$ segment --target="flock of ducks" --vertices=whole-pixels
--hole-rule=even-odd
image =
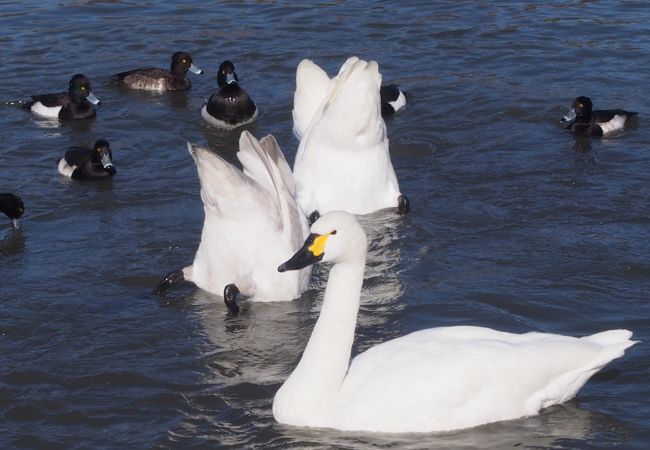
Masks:
[[[272,134],[259,140],[246,130],[240,134],[238,157],[242,171],[208,149],[188,142],[188,150],[196,165],[205,215],[200,245],[191,264],[168,274],[153,291],[158,294],[184,279],[203,289],[222,296],[231,314],[239,310],[238,300],[243,297],[250,301],[291,301],[308,288],[313,264],[322,260],[331,264],[321,312],[298,365],[273,398],[273,416],[279,422],[291,425],[377,432],[426,432],[458,429],[537,414],[542,408],[571,399],[591,376],[634,344],[628,330],[611,330],[580,338],[534,332],[517,335],[480,327],[460,326],[425,329],[372,347],[350,361],[366,259],[367,237],[355,216],[393,207],[400,215],[409,212],[409,200],[401,192],[390,157],[386,127],[383,117],[404,107],[407,97],[395,86],[383,86],[377,63],[350,57],[332,79],[314,62],[304,59],[297,67],[293,114],[293,132],[300,142],[292,171]],[[258,113],[255,103],[239,85],[234,65],[227,60],[219,67],[218,90],[204,104],[200,114],[207,122],[228,129],[254,121]],[[26,106],[37,115],[65,120],[95,118],[94,105],[99,104],[86,77],[79,74],[70,79],[68,93],[35,96]],[[114,80],[130,88],[158,91],[184,90],[192,87],[186,72],[201,73],[186,52],[174,53],[170,70],[150,68],[118,73]],[[102,138],[91,148],[71,148],[59,162],[59,173],[74,179],[98,179],[116,174],[109,143]],[[622,127],[632,113],[621,110],[593,111],[590,99],[578,96],[564,121],[573,133],[599,137]],[[0,194],[0,208],[18,228],[17,221],[25,210],[22,201],[14,194]]]

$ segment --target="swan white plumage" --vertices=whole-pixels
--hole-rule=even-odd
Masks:
[[[513,334],[480,327],[460,326],[425,329],[375,346],[350,360],[363,277],[367,243],[365,233],[354,217],[344,212],[333,212],[322,216],[311,226],[311,233],[302,248],[277,270],[298,269],[321,259],[332,263],[321,312],[299,364],[276,394],[273,404],[273,415],[278,422],[296,426],[325,427],[346,430],[381,432],[426,432],[458,429],[538,414],[539,409],[571,399],[590,377],[610,361],[623,355],[625,349],[634,344],[628,330],[611,330],[581,338],[534,332],[522,334]]]
[[[191,281],[204,290],[218,294],[223,292],[228,308],[237,311],[236,296],[239,292],[252,301],[288,301],[298,297],[308,286],[311,269],[292,274],[280,274],[276,271],[278,260],[290,256],[308,234],[307,222],[294,197],[294,184],[290,169],[274,137],[270,134],[259,141],[247,131],[241,133],[237,156],[243,167],[243,172],[206,148],[188,143],[188,149],[196,164],[201,186],[201,197],[204,204],[205,218],[200,244],[192,265],[169,274],[153,292],[158,293],[181,280]]]
[[[323,98],[318,95],[325,89],[308,89],[299,81],[294,102],[294,133],[299,134],[304,132],[295,158],[294,173],[297,200],[306,214],[316,211],[323,213],[334,210],[343,210],[356,214],[367,214],[384,208],[398,207],[402,213],[408,211],[408,201],[400,192],[396,175],[390,158],[388,141],[385,123],[381,115],[380,100],[381,77],[376,61],[367,62],[352,56],[347,60],[336,77],[330,81],[314,63],[302,61],[299,67],[297,79],[308,78],[320,86],[330,84]]]
[[[311,60],[303,59],[299,64],[296,71],[296,89],[294,93],[294,106],[292,111],[294,136],[299,140],[302,138],[309,124],[334,86],[339,75],[330,79],[325,71]],[[383,117],[389,116],[402,109],[406,104],[406,96],[395,84],[381,86],[380,91],[381,113]],[[339,74],[343,73],[353,64],[358,61],[359,57],[350,57],[339,70]]]

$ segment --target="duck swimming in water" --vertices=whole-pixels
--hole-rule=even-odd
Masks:
[[[619,109],[609,110],[593,110],[593,103],[589,97],[581,96],[573,100],[570,112],[561,119],[561,123],[566,124],[566,129],[578,135],[594,137],[601,137],[607,134],[624,128],[626,121],[631,117],[638,115],[638,112],[631,112]]]
[[[119,73],[114,76],[117,82],[131,89],[151,91],[157,92],[190,90],[191,86],[191,82],[187,76],[187,71],[197,74],[201,74],[204,72],[194,64],[191,56],[185,52],[177,52],[172,55],[170,71],[160,68],[144,68],[127,71]]]
[[[52,94],[44,94],[32,96],[32,101],[24,105],[37,115],[48,118],[57,118],[63,120],[74,120],[91,119],[96,117],[96,112],[93,105],[99,105],[100,101],[93,94],[90,82],[87,77],[81,74],[76,74],[71,78],[67,92]]]
[[[112,157],[112,153],[109,142],[104,139],[98,139],[92,148],[80,147],[70,147],[58,164],[58,170],[60,174],[75,180],[96,180],[108,178],[116,174],[116,170],[113,163]]]
[[[220,89],[208,99],[202,108],[201,113],[204,120],[211,124],[224,129],[231,129],[251,123],[255,121],[258,114],[258,110],[255,103],[244,89],[240,86],[238,77],[233,63],[227,60],[220,65],[217,77],[217,83]]]
[[[25,209],[23,201],[20,197],[12,193],[0,193],[0,212],[4,213],[11,221],[13,229],[18,229],[20,226],[20,218],[23,216]]]

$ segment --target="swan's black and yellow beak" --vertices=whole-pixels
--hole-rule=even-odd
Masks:
[[[299,270],[320,261],[323,257],[325,244],[330,235],[331,234],[320,235],[315,233],[311,233],[306,240],[303,246],[287,261],[278,267],[278,272],[284,272],[288,270]]]

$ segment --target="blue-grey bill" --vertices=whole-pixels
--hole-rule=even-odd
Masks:
[[[198,74],[202,74],[203,72],[202,70],[197,67],[197,66],[192,63],[189,69],[192,73]]]
[[[91,92],[89,92],[87,96],[87,100],[93,104],[96,105],[100,104],[100,100]]]
[[[109,169],[109,167],[113,167],[114,166],[111,159],[109,154],[107,152],[103,154],[101,158],[101,162],[103,166],[105,169]]]
[[[567,115],[563,116],[563,117],[561,120],[562,123],[565,123],[573,121],[576,117],[576,114],[574,109],[572,109]]]

